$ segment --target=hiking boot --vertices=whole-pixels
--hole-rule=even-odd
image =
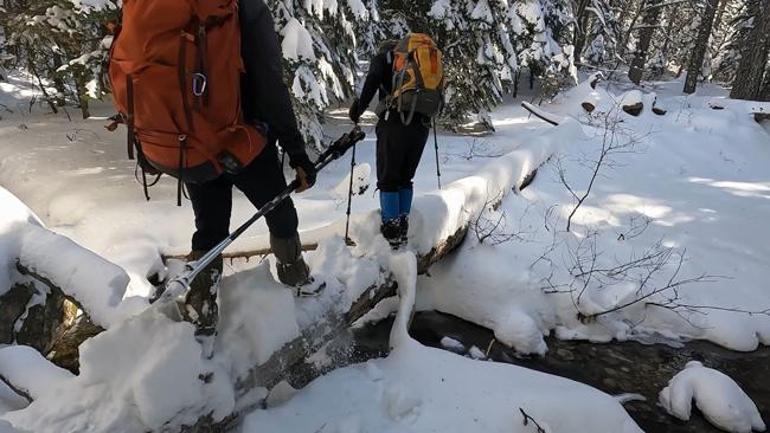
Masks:
[[[183,319],[196,326],[196,336],[205,337],[213,337],[216,333],[216,328],[218,320],[217,294],[223,271],[223,258],[219,256],[201,271],[192,281],[181,311]],[[196,261],[206,253],[205,251],[193,251],[188,257],[188,261]]]
[[[311,279],[309,266],[305,262],[302,256],[301,245],[299,235],[295,233],[294,237],[286,238],[279,238],[271,235],[270,240],[271,248],[277,260],[278,279],[283,284],[294,287],[298,287],[308,283]]]
[[[406,246],[408,243],[409,220],[409,216],[406,214],[404,214],[399,217],[399,230],[400,246]]]
[[[397,250],[401,246],[402,242],[402,227],[400,218],[396,218],[383,222],[381,225],[380,230],[383,236],[388,242],[393,250]]]

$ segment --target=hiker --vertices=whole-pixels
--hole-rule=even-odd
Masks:
[[[262,0],[195,2],[195,9],[191,9],[188,1],[157,0],[156,2],[124,3],[122,33],[117,34],[111,57],[110,77],[116,102],[129,128],[129,154],[136,145],[140,167],[149,172],[161,171],[179,178],[178,199],[181,203],[183,181],[194,211],[196,230],[192,238],[192,251],[188,259],[194,261],[229,236],[233,186],[237,188],[259,209],[288,187],[275,142],[284,150],[299,182],[298,193],[312,187],[316,179],[316,168],[306,152],[282,73],[282,53],[270,11]],[[297,213],[292,200],[286,199],[265,216],[270,235],[270,245],[277,260],[278,279],[284,284],[296,288],[313,282],[302,256]],[[198,336],[215,335],[218,316],[216,300],[223,264],[221,255],[191,282],[182,313],[185,319],[195,324]],[[135,17],[164,17],[170,10],[184,11],[185,16],[148,23]],[[145,56],[156,55],[143,63],[161,63],[156,69],[135,67]],[[150,78],[169,83],[150,88]],[[160,99],[165,104],[151,110],[146,107]],[[146,74],[147,80],[132,80],[132,74]],[[146,44],[157,44],[153,51],[143,50]],[[167,110],[168,104],[178,104],[178,110]],[[165,61],[177,66],[173,68],[161,65]],[[233,39],[240,37],[240,49]]]
[[[248,123],[265,122],[268,133],[268,142],[264,149],[252,162],[236,175],[225,174],[209,182],[186,184],[195,214],[196,231],[192,239],[191,260],[195,260],[228,236],[232,202],[232,186],[240,189],[255,207],[260,208],[287,187],[276,146],[276,139],[288,157],[290,166],[295,169],[302,186],[297,191],[302,192],[315,184],[316,170],[306,152],[303,138],[298,128],[288,90],[283,80],[281,50],[270,11],[262,0],[239,0],[242,45],[241,49],[245,70],[241,83],[243,116]],[[285,285],[297,287],[310,283],[309,269],[302,256],[297,212],[290,198],[283,201],[265,217],[270,234],[270,246],[277,260],[278,279]],[[208,271],[200,274],[192,283],[186,303],[200,314],[208,300],[216,315],[216,287],[222,271],[221,257]],[[216,326],[216,316],[210,320],[211,326]]]
[[[380,191],[381,233],[394,250],[406,244],[408,240],[409,215],[411,210],[413,195],[413,180],[429,135],[432,117],[438,114],[442,104],[443,72],[441,61],[441,53],[427,34],[412,33],[399,41],[388,40],[382,43],[372,60],[359,98],[355,99],[349,110],[349,118],[357,124],[377,92],[379,95],[379,103],[376,110],[379,119],[376,128],[377,139],[376,158],[378,185]]]

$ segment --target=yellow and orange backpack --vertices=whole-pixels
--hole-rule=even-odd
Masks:
[[[411,33],[396,43],[393,53],[393,76],[392,91],[386,102],[387,108],[399,112],[403,123],[410,124],[415,112],[428,117],[434,117],[439,113],[443,105],[444,73],[443,68],[443,55],[433,40],[428,35],[420,33]]]

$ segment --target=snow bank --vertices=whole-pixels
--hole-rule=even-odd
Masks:
[[[312,383],[284,405],[253,412],[244,422],[243,433],[298,432],[343,433],[361,433],[369,431],[406,432],[442,431],[447,433],[477,431],[526,433],[531,430],[523,424],[522,409],[548,431],[570,431],[576,425],[593,433],[642,433],[613,397],[579,383],[510,365],[475,361],[439,350],[425,347],[410,338],[408,328],[414,309],[417,272],[417,260],[412,252],[390,254],[389,267],[398,282],[400,305],[390,336],[391,354],[386,358],[334,371]],[[585,413],[601,414],[586,419]],[[555,405],[556,401],[570,403]]]
[[[671,98],[663,101],[669,113],[661,117],[646,109],[637,118],[619,111],[618,98],[603,89],[582,85],[564,96],[559,104],[547,108],[582,122],[567,133],[560,127],[541,132],[540,137],[531,137],[522,150],[539,141],[553,147],[552,140],[562,145],[557,157],[540,169],[534,183],[518,195],[506,197],[498,209],[486,212],[492,221],[503,218],[497,234],[518,234],[502,244],[480,243],[472,231],[459,253],[433,266],[429,276],[419,278],[418,308],[443,311],[492,329],[497,339],[525,353],[542,353],[547,349],[542,337],[554,330],[559,338],[598,341],[644,339],[651,335],[705,339],[732,349],[750,351],[770,342],[770,302],[766,295],[770,241],[764,222],[770,216],[769,135],[749,117],[735,110],[711,110],[703,98]],[[614,110],[618,117],[616,144],[636,140],[636,145],[610,157],[610,162],[602,169],[587,200],[575,214],[571,232],[565,232],[566,220],[577,200],[561,181],[562,173],[576,195],[581,195],[589,184],[604,135],[604,117],[588,116],[579,103],[590,95],[601,110]],[[616,274],[585,278],[578,266],[610,269],[635,260],[652,251],[671,255],[649,279],[645,274],[651,267],[637,268],[621,277]],[[672,280],[692,282],[656,293]],[[656,95],[646,94],[641,97],[649,106]],[[684,254],[680,269],[677,260]]]
[[[27,408],[5,414],[0,419],[11,422],[15,427],[40,433],[52,433],[82,431],[129,433],[178,429],[181,425],[194,423],[201,414],[210,414],[218,421],[231,412],[234,406],[234,399],[228,374],[221,367],[201,358],[201,347],[193,337],[194,327],[187,323],[177,323],[151,309],[140,315],[128,320],[85,342],[80,349],[80,376],[60,381],[58,385],[41,389],[37,399]]]
[[[52,282],[68,296],[78,302],[96,324],[107,328],[122,317],[115,312],[122,299],[130,279],[123,269],[109,262],[98,255],[80,246],[68,238],[45,229],[38,218],[19,200],[0,186],[0,206],[9,211],[0,216],[0,293],[6,291],[12,281],[10,274],[17,262],[25,268],[39,276]]]
[[[533,431],[531,426],[523,426],[522,408],[549,432],[571,432],[577,424],[584,431],[595,433],[638,433],[642,432],[611,396],[579,383],[510,365],[477,361],[414,343],[398,347],[388,358],[376,360],[335,371],[315,381],[283,406],[254,412],[245,419],[243,433],[300,432],[338,433],[388,432],[411,433],[438,431],[449,433],[485,432],[528,433]]]
[[[25,346],[10,346],[0,349],[0,376],[15,388],[33,399],[39,398],[73,377],[72,373],[54,365],[33,348]]]
[[[669,414],[685,421],[690,419],[691,407],[693,400],[708,421],[723,430],[738,433],[750,433],[754,431],[765,431],[765,425],[755,404],[731,378],[716,370],[705,367],[699,362],[692,361],[687,364],[685,369],[674,376],[660,393],[659,398],[660,403]]]

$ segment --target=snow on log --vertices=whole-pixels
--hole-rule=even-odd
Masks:
[[[116,318],[115,310],[122,299],[129,282],[129,277],[123,269],[89,250],[78,245],[68,238],[39,227],[29,226],[20,231],[19,249],[17,261],[19,270],[50,286],[58,287],[70,299],[74,302],[97,324],[106,328],[110,326]]]
[[[559,125],[564,119],[552,113],[549,113],[530,103],[525,101],[521,102],[521,106],[537,117],[555,126]]]
[[[36,216],[19,200],[5,189],[0,188],[0,205],[10,211],[0,216],[0,232],[3,236],[0,242],[0,295],[4,294],[21,279],[18,274],[30,277],[38,283],[44,284],[49,290],[58,289],[81,309],[97,324],[107,328],[116,318],[115,309],[121,301],[129,282],[129,277],[123,269],[89,250],[85,249],[66,237],[47,230]]]
[[[8,346],[0,349],[0,379],[16,392],[31,401],[49,392],[51,388],[55,387],[64,381],[73,377],[72,373],[56,366],[46,359],[34,348],[26,346]]]

